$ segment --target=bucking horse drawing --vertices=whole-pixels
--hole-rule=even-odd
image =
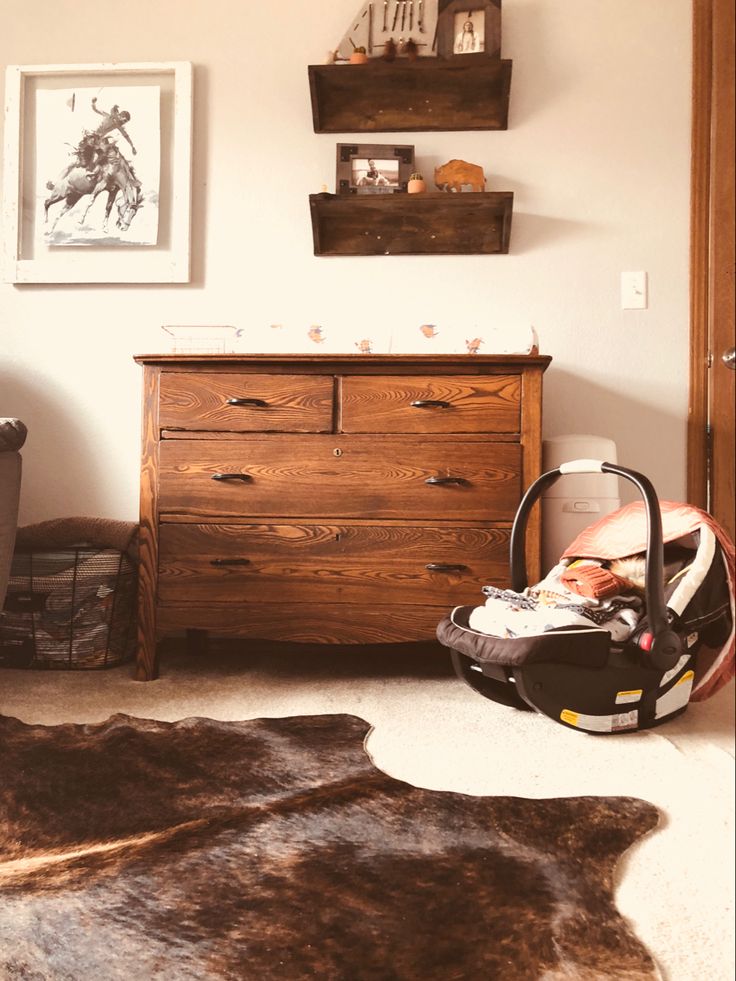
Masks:
[[[98,160],[94,170],[80,165],[69,168],[55,181],[48,181],[46,187],[52,192],[44,202],[45,220],[48,224],[50,206],[62,201],[64,205],[57,215],[50,230],[54,231],[60,219],[85,195],[90,195],[90,200],[78,221],[82,225],[99,194],[106,190],[108,195],[102,229],[106,233],[113,204],[117,199],[118,215],[116,225],[122,231],[127,231],[138,209],[143,205],[140,183],[136,178],[129,164],[118,150],[108,153]]]

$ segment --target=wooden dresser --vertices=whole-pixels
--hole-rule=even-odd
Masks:
[[[157,677],[157,639],[174,631],[208,631],[215,635],[315,643],[355,644],[433,640],[438,621],[455,605],[479,601],[483,583],[507,584],[510,527],[522,492],[540,473],[542,376],[550,358],[538,356],[416,356],[140,355],[134,359],[145,367],[141,487],[141,556],[136,677],[145,681]],[[528,539],[530,575],[539,570],[539,520],[531,522]]]

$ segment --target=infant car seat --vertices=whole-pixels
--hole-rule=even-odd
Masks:
[[[689,505],[659,502],[650,480],[635,471],[601,461],[576,459],[544,474],[527,491],[517,511],[511,534],[511,590],[485,586],[486,603],[480,607],[457,607],[436,628],[439,641],[450,649],[456,674],[482,695],[507,706],[538,711],[564,726],[592,733],[610,733],[651,728],[685,711],[690,700],[702,700],[717,691],[734,674],[734,546],[722,528],[706,513]],[[530,511],[542,492],[567,473],[612,473],[635,483],[643,498],[590,525],[567,549],[557,564],[538,585],[528,588],[525,555],[526,528]],[[643,577],[630,572],[639,561]]]

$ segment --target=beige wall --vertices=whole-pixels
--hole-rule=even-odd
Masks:
[[[378,141],[414,143],[421,170],[456,156],[484,165],[491,190],[514,190],[515,206],[509,256],[318,259],[313,257],[307,195],[327,184],[333,190],[335,137],[312,132],[306,65],[321,61],[345,31],[359,1],[255,3],[251,0],[129,0],[124,6],[103,0],[86,8],[66,0],[4,0],[0,52],[2,65],[187,60],[194,64],[193,282],[187,286],[63,287],[0,285],[0,415],[21,415],[29,425],[21,515],[22,522],[78,513],[131,519],[137,515],[140,373],[131,355],[163,349],[160,324],[230,323],[243,328],[256,346],[269,323],[287,323],[299,338],[313,322],[337,332],[378,324],[394,332],[432,321],[448,344],[475,329],[537,327],[543,352],[554,358],[545,380],[545,434],[598,432],[617,441],[619,461],[650,474],[663,498],[685,497],[685,430],[687,409],[690,0],[504,0],[503,56],[514,59],[508,132],[380,135]],[[646,311],[621,311],[618,281],[622,270],[647,270],[651,303]]]

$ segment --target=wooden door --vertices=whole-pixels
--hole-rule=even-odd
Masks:
[[[691,242],[691,391],[688,446],[689,451],[688,492],[691,503],[707,508],[734,538],[736,522],[734,499],[736,372],[731,354],[736,344],[734,293],[735,236],[734,185],[734,0],[693,0],[693,108]]]
[[[711,239],[710,300],[711,366],[709,372],[709,392],[712,452],[711,475],[711,506],[714,514],[729,530],[732,538],[736,537],[734,510],[735,433],[734,428],[736,385],[736,330],[734,296],[734,278],[736,223],[734,204],[734,43],[734,0],[716,0],[714,7],[713,32],[712,142],[711,155]]]

